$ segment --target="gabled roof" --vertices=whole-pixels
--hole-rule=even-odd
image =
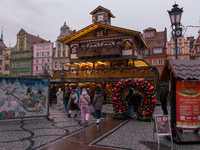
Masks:
[[[161,75],[161,80],[166,80],[166,77],[168,76],[169,78],[169,76],[170,69],[174,75],[176,79],[189,80],[199,80],[200,82],[200,61],[198,60],[168,60]],[[169,75],[165,75],[167,74]],[[167,80],[169,80],[168,78]]]
[[[145,31],[149,31],[156,30],[155,28],[150,27],[148,28],[143,30],[145,33]]]
[[[28,39],[28,43],[32,45],[32,44],[47,43],[50,41],[44,40],[45,39],[38,37],[40,36],[35,36],[26,32],[24,29],[21,29],[18,33],[17,35],[19,36],[22,35],[20,36],[27,35]]]
[[[111,11],[101,6],[99,6],[89,14],[94,14],[100,9],[101,9],[107,12],[111,15],[111,17],[115,18],[115,16],[110,12]]]
[[[2,41],[0,38],[0,48],[6,48],[6,46]]]
[[[127,29],[114,26],[103,24],[98,23],[94,23],[82,29],[71,35],[60,40],[58,41],[63,43],[66,44],[67,44],[76,39],[83,36],[88,33],[93,31],[98,28],[103,28],[112,30],[118,32],[125,33],[125,34],[138,36],[142,41],[142,42],[145,46],[148,50],[149,49],[148,45],[147,45],[142,36],[140,32],[132,30]]]

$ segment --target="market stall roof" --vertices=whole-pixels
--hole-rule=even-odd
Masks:
[[[81,37],[86,35],[86,34],[91,32],[99,28],[102,28],[112,30],[120,33],[124,33],[128,35],[136,36],[147,49],[151,49],[149,47],[144,40],[141,33],[138,31],[136,31],[132,30],[119,27],[109,25],[98,23],[94,23],[78,31],[73,34],[71,34],[71,35],[59,40],[58,41],[64,44],[68,44],[67,45],[71,42],[72,42],[77,39]]]
[[[170,69],[174,75],[176,79],[189,80],[200,80],[200,61],[198,60],[167,60],[167,61],[161,74],[160,79],[161,80],[170,80]]]

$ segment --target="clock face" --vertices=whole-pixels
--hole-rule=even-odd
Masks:
[[[180,35],[181,33],[180,29],[179,31],[178,29],[176,32],[176,35]]]
[[[182,30],[180,29],[176,29],[175,31],[175,35],[176,37],[180,37],[182,34]]]
[[[97,17],[97,21],[103,21],[103,14],[99,15]]]

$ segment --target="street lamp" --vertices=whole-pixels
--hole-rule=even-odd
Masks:
[[[177,38],[180,37],[181,37],[182,33],[182,29],[180,21],[181,21],[181,18],[183,11],[182,9],[184,8],[180,8],[179,9],[178,4],[175,3],[173,6],[173,8],[169,11],[168,11],[170,18],[172,30],[172,34],[174,35],[175,39],[175,59],[178,59],[177,48]]]

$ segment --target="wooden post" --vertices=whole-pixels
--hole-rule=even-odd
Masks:
[[[173,129],[172,132],[172,137],[176,137],[176,132],[174,126],[175,125],[176,127],[176,80],[171,70],[170,72],[171,87],[171,129]]]
[[[135,39],[133,35],[132,37],[132,56],[136,55],[135,54],[134,52],[135,44]]]

